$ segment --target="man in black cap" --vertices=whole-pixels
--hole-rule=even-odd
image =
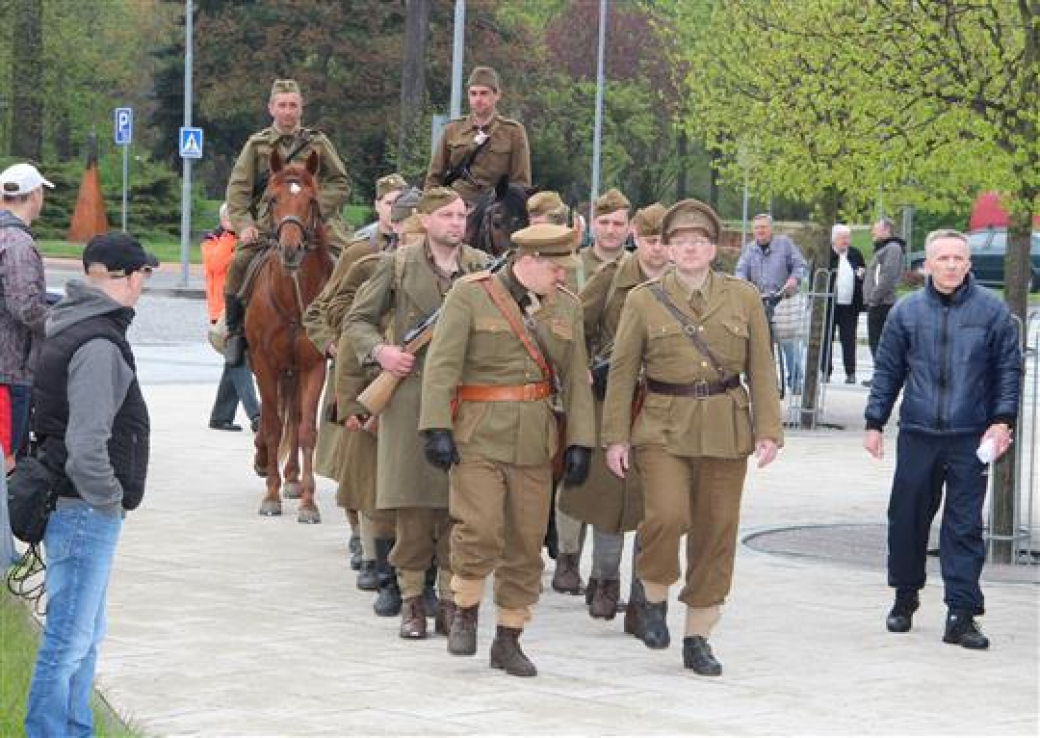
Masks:
[[[28,697],[25,731],[28,736],[93,735],[91,697],[97,652],[104,632],[106,589],[125,511],[137,508],[143,496],[149,451],[149,416],[136,375],[134,356],[125,336],[145,283],[159,261],[130,236],[118,232],[94,237],[85,248],[83,258],[86,279],[69,281],[65,298],[54,307],[46,324],[46,338],[35,377],[35,432],[41,440],[40,458],[51,474],[60,497],[47,525],[44,542],[48,555],[46,576],[47,616]]]

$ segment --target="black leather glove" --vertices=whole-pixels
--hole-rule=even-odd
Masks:
[[[426,458],[430,464],[445,471],[449,470],[452,465],[459,463],[460,459],[456,449],[451,431],[446,429],[430,429],[423,432],[424,440],[424,451]]]
[[[578,485],[584,482],[588,476],[592,454],[592,450],[586,447],[573,445],[566,448],[564,459],[564,484],[569,485]]]

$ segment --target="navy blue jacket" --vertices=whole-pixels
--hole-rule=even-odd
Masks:
[[[929,280],[924,288],[900,300],[888,315],[878,349],[870,395],[865,412],[867,429],[883,429],[901,389],[903,393],[899,424],[903,430],[935,435],[982,433],[993,421],[1013,422],[1017,415],[1022,360],[1017,331],[1007,306],[991,292],[976,284],[970,273],[946,305]]]

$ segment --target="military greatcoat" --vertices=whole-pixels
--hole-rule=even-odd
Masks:
[[[373,365],[372,350],[380,343],[400,344],[408,330],[440,308],[443,299],[426,240],[419,244],[403,247],[381,259],[372,276],[359,290],[344,320],[344,331],[359,363],[363,366]],[[432,466],[426,461],[421,440],[417,432],[423,374],[425,370],[426,350],[419,353],[412,373],[401,382],[380,418],[378,453],[377,507],[382,510],[409,507],[448,508],[448,479],[446,473]],[[459,256],[460,275],[482,270],[488,261],[486,254],[463,244]],[[383,321],[389,314],[390,322],[384,336]]]

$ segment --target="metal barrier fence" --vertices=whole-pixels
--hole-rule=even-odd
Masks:
[[[1024,323],[1015,318],[1019,329],[1023,354],[1023,379],[1015,437],[1010,460],[1014,470],[1014,486],[1011,500],[1010,533],[1001,533],[994,531],[996,520],[1007,513],[998,509],[999,501],[993,491],[996,474],[990,474],[989,507],[986,526],[986,534],[990,558],[1021,565],[1040,565],[1040,510],[1037,505],[1037,489],[1040,484],[1040,411],[1037,406],[1040,395],[1040,311],[1034,311]]]

